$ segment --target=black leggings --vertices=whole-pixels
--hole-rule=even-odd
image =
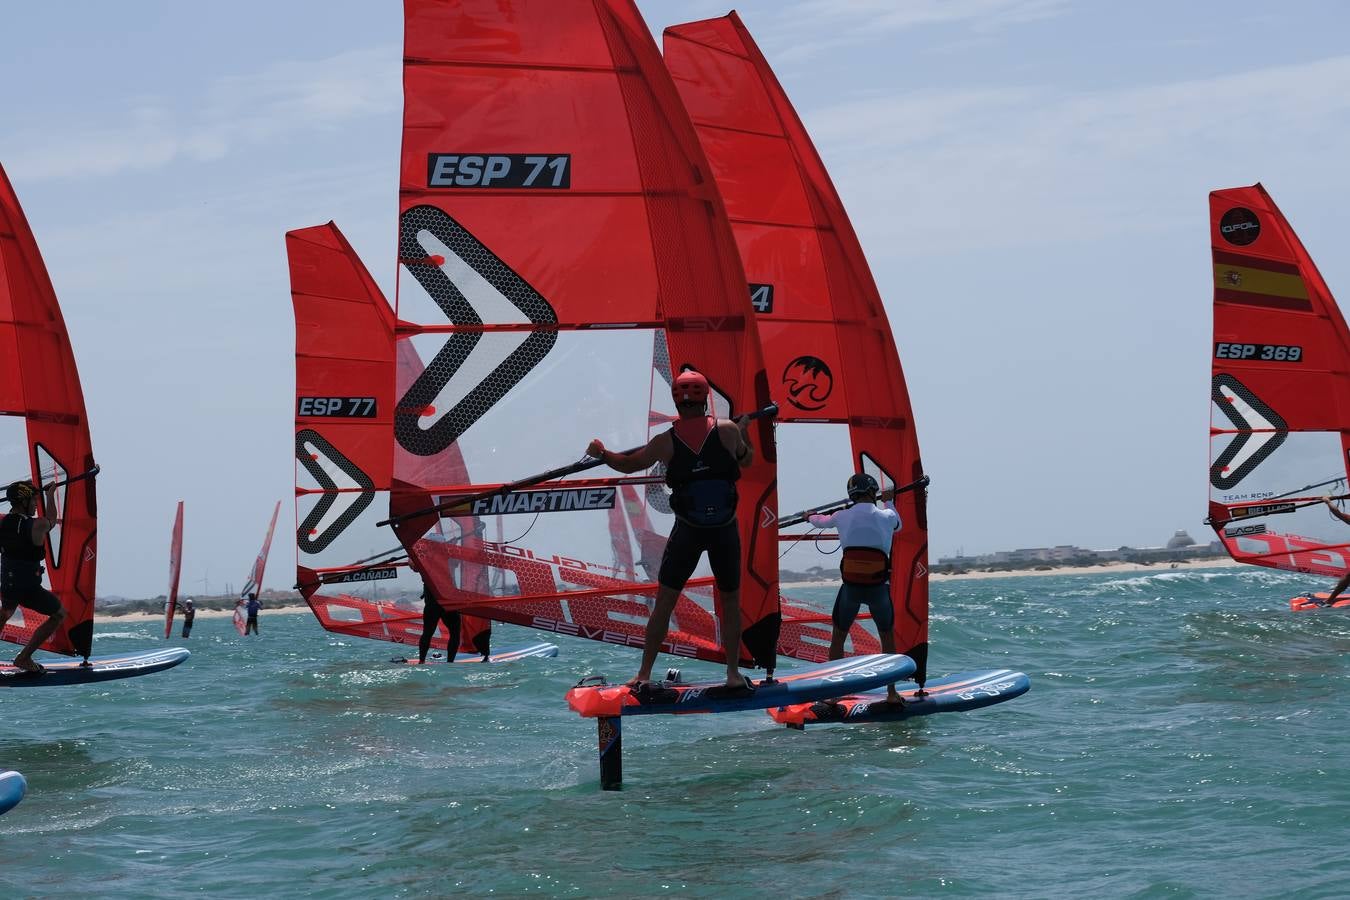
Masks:
[[[445,610],[437,601],[429,599],[424,602],[422,633],[419,642],[419,661],[424,664],[439,622],[444,622],[449,632],[447,648],[447,662],[453,662],[459,646],[461,630],[461,613]]]

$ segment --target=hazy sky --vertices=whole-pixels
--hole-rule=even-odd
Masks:
[[[1160,544],[1177,527],[1205,539],[1210,299],[1206,192],[1215,188],[1264,181],[1337,291],[1350,292],[1350,271],[1336,217],[1350,195],[1350,11],[1340,2],[1062,2],[1058,0],[754,0],[739,7],[813,134],[852,216],[886,300],[911,391],[931,489],[931,555],[1072,542],[1088,546]],[[161,594],[175,500],[186,499],[185,590],[243,582],[275,499],[284,502],[267,585],[293,581],[292,432],[293,327],[282,233],[335,218],[387,291],[392,286],[400,119],[400,2],[68,2],[62,5],[1,2],[0,153],[42,247],[76,347],[100,463],[100,594]],[[726,12],[721,2],[640,2],[652,28]]]

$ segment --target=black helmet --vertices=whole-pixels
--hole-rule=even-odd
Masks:
[[[851,476],[847,483],[847,495],[851,501],[867,495],[876,495],[879,491],[879,485],[874,477],[865,473],[858,473]]]

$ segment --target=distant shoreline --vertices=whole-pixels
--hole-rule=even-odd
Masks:
[[[1163,572],[1236,567],[1242,565],[1230,559],[1189,560],[1148,564],[1127,562],[1113,562],[1101,565],[1083,566],[1053,566],[1048,569],[1024,569],[993,571],[974,571],[958,574],[931,572],[929,578],[934,581],[977,580],[1044,576],[1140,573],[1159,573]],[[785,589],[796,589],[812,587],[837,587],[841,582],[837,579],[824,579],[815,581],[784,582],[780,586]]]
[[[96,620],[115,619],[123,621],[149,621],[164,622],[164,612],[125,611],[121,613],[114,608],[110,610],[101,609],[96,611]],[[264,607],[259,615],[260,621],[268,615],[281,614],[290,614],[309,611],[306,605],[286,605],[278,607]],[[194,622],[205,619],[233,618],[233,610],[202,609],[196,612]],[[181,610],[174,615],[174,627],[180,627],[184,615]]]
[[[1024,569],[1001,571],[978,571],[959,574],[930,573],[930,581],[978,580],[1043,576],[1143,573],[1159,573],[1200,569],[1230,568],[1242,565],[1231,560],[1192,560],[1150,564],[1120,562],[1091,566],[1059,566],[1046,570]],[[96,612],[98,619],[117,619],[123,621],[163,621],[164,613],[136,611],[119,612],[115,608],[107,610],[101,609]],[[807,588],[837,588],[841,582],[837,578],[808,581],[782,582],[779,587],[787,590]],[[283,606],[262,608],[260,619],[270,615],[305,613],[310,609],[304,604],[288,604]],[[201,609],[196,612],[196,620],[231,618],[234,610]],[[181,611],[175,615],[175,623],[181,623],[182,615]]]

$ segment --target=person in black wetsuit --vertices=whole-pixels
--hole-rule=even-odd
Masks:
[[[28,642],[14,658],[13,665],[26,672],[41,673],[45,669],[31,658],[34,651],[57,630],[67,616],[57,597],[42,585],[42,566],[47,536],[56,523],[55,483],[48,485],[45,491],[42,518],[35,518],[36,488],[29,482],[19,481],[8,485],[5,498],[12,506],[11,512],[0,520],[0,629],[6,624],[19,605],[47,617],[46,621],[36,629]]]
[[[461,616],[459,612],[446,610],[434,597],[428,587],[424,584],[422,595],[424,603],[422,633],[419,640],[419,664],[424,664],[439,623],[443,622],[446,626],[449,634],[447,645],[447,663],[453,663],[459,646],[461,633]]]
[[[190,598],[186,598],[180,602],[180,607],[183,611],[184,615],[181,634],[182,638],[189,638],[195,616],[195,604]]]
[[[727,664],[727,688],[747,688],[749,684],[739,672],[741,544],[736,516],[737,500],[736,483],[741,469],[752,464],[755,455],[747,434],[748,418],[721,420],[707,414],[710,387],[704,375],[686,368],[672,382],[672,393],[679,416],[672,428],[653,437],[645,447],[629,455],[608,451],[599,439],[591,441],[586,453],[622,473],[635,473],[663,462],[676,521],[666,545],[657,580],[659,588],[647,626],[641,667],[630,685],[649,681],[656,657],[669,631],[669,620],[680,594],[705,551],[722,598],[721,632]]]
[[[261,606],[256,592],[250,592],[245,605],[246,619],[245,635],[251,633],[255,635],[259,635],[258,616]]]

